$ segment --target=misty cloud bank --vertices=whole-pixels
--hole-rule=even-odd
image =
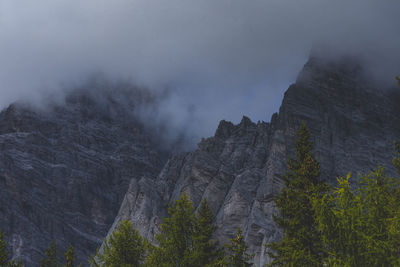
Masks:
[[[225,119],[238,122],[244,113],[254,120],[269,120],[270,115],[278,109],[284,91],[295,79],[297,74],[306,61],[312,47],[322,45],[329,48],[326,53],[327,57],[350,54],[362,57],[369,71],[380,81],[394,81],[393,77],[400,72],[400,0],[334,0],[249,0],[198,0],[194,1],[180,0],[37,0],[0,0],[0,109],[19,99],[40,102],[47,95],[62,98],[64,89],[77,86],[82,83],[92,74],[101,72],[111,80],[127,80],[138,86],[150,88],[158,94],[168,96],[159,103],[157,109],[150,109],[148,116],[168,121],[172,129],[182,129],[196,137],[211,135],[220,119]]]

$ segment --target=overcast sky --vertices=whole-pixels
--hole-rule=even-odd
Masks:
[[[93,72],[102,72],[112,79],[128,79],[136,84],[158,90],[169,88],[173,92],[162,104],[161,111],[171,119],[171,124],[177,127],[187,127],[202,137],[213,134],[219,120],[224,119],[238,122],[244,113],[254,121],[261,120],[268,121],[272,113],[278,110],[283,94],[306,61],[312,46],[318,44],[328,44],[336,54],[355,53],[364,56],[370,68],[386,79],[392,79],[395,74],[400,72],[400,0],[180,0],[0,0],[0,109],[19,99],[39,100],[49,92],[60,96],[61,88],[73,83],[78,83]]]

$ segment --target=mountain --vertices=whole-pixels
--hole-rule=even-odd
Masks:
[[[344,59],[333,61],[325,61],[319,58],[311,57],[300,73],[295,83],[286,91],[279,113],[273,115],[269,123],[262,122],[254,123],[246,117],[237,125],[222,120],[213,137],[202,140],[195,151],[171,157],[157,177],[143,177],[139,179],[132,179],[110,233],[122,219],[130,219],[143,235],[153,242],[162,218],[167,215],[167,205],[177,199],[180,194],[187,192],[197,209],[203,198],[207,200],[216,218],[215,222],[217,229],[215,236],[221,244],[234,235],[238,227],[242,227],[250,252],[255,253],[254,262],[258,267],[269,262],[265,245],[273,240],[277,240],[281,234],[274,223],[272,217],[277,211],[272,198],[283,187],[282,177],[285,173],[287,159],[293,155],[294,137],[301,122],[305,122],[311,132],[315,156],[321,164],[321,178],[333,184],[338,176],[345,176],[350,170],[355,178],[358,173],[366,173],[380,165],[385,166],[388,173],[395,173],[391,161],[394,155],[393,141],[400,139],[400,90],[378,88],[369,82],[362,69],[353,59]]]
[[[279,113],[273,115],[269,122],[254,123],[246,117],[237,125],[222,120],[213,137],[202,139],[194,151],[172,155],[170,146],[164,146],[163,130],[149,128],[151,116],[140,117],[141,108],[158,103],[149,92],[121,84],[116,86],[100,81],[69,92],[64,102],[57,102],[39,108],[19,103],[13,104],[0,113],[0,229],[5,232],[5,238],[15,259],[21,257],[28,266],[36,267],[52,239],[63,252],[70,243],[75,246],[79,261],[86,264],[88,258],[122,219],[130,219],[143,235],[153,241],[163,217],[167,215],[167,206],[186,191],[197,208],[202,199],[207,199],[215,217],[216,230],[215,237],[222,243],[232,236],[238,227],[242,228],[251,253],[255,253],[254,261],[258,267],[269,261],[264,244],[281,237],[271,217],[277,212],[272,198],[281,188],[287,160],[293,153],[294,136],[302,120],[310,129],[316,157],[321,162],[322,178],[334,184],[338,175],[346,175],[350,170],[356,177],[358,172],[367,172],[379,165],[384,165],[389,173],[395,173],[390,161],[394,155],[393,140],[400,140],[400,90],[378,88],[369,82],[362,69],[354,60],[325,61],[312,56],[300,73],[295,83],[286,91]]]
[[[22,258],[26,266],[37,266],[51,240],[55,240],[60,252],[60,258],[70,243],[74,246],[79,260],[86,265],[90,256],[102,242],[116,215],[131,180],[157,176],[167,159],[167,152],[162,151],[134,113],[135,109],[147,101],[151,101],[151,97],[144,91],[123,87],[108,89],[100,88],[82,88],[69,93],[64,103],[53,104],[41,109],[23,104],[13,104],[0,113],[0,228],[5,234],[5,239],[9,245],[14,258]],[[91,84],[86,87],[99,87],[99,85]]]

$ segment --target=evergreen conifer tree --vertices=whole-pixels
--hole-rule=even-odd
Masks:
[[[8,262],[8,256],[7,245],[5,241],[3,239],[3,232],[0,231],[0,266],[6,266],[6,265]]]
[[[16,260],[13,260],[9,261],[6,265],[2,266],[0,265],[2,267],[22,267],[23,265],[22,266],[22,262],[21,260],[15,261]]]
[[[196,218],[193,206],[187,194],[185,192],[175,203],[174,205],[170,205],[168,211],[170,217],[164,218],[163,222],[161,225],[161,233],[156,236],[156,240],[159,246],[151,248],[151,252],[147,259],[147,266],[156,266],[191,267],[192,259],[192,255],[194,248],[193,236],[196,223]]]
[[[319,180],[320,170],[320,166],[313,156],[311,151],[312,147],[310,140],[310,134],[304,123],[302,123],[297,133],[297,138],[295,142],[295,147],[296,159],[292,158],[288,160],[288,168],[287,173],[284,178],[285,186],[279,195],[275,198],[275,202],[279,210],[280,215],[274,217],[276,223],[283,231],[283,238],[278,242],[273,242],[268,245],[270,250],[269,253],[272,259],[270,266],[320,266],[324,255],[320,233],[317,229],[312,206],[312,196],[321,197],[323,192],[327,190],[327,185]]]
[[[76,256],[74,248],[72,245],[70,245],[67,250],[64,254],[65,259],[66,263],[64,266],[65,267],[73,267],[75,266]]]
[[[394,167],[395,166],[398,170],[400,174],[400,143],[396,142],[393,144],[395,145],[395,149],[397,154],[397,158],[396,156],[393,160]]]
[[[59,265],[57,259],[57,249],[56,245],[54,241],[51,241],[50,244],[49,248],[45,251],[45,256],[40,262],[39,266],[42,267],[58,267]]]
[[[214,217],[208,205],[206,200],[203,200],[197,213],[197,217],[196,222],[194,226],[193,237],[193,251],[191,257],[191,266],[210,266],[217,258],[219,251],[216,246],[216,240],[212,240],[212,235],[216,228],[213,225]]]
[[[123,220],[110,235],[109,239],[105,241],[102,254],[98,251],[95,257],[92,258],[90,262],[91,266],[120,267],[135,267],[142,266],[145,259],[147,243],[139,233],[133,226],[131,222],[127,220]]]
[[[323,198],[314,200],[314,207],[316,214],[316,221],[322,234],[323,244],[328,253],[323,262],[324,266],[347,266],[351,267],[362,266],[400,266],[400,179],[389,178],[380,166],[377,170],[361,177],[356,187],[349,184],[350,174],[345,178],[339,178],[337,187],[330,192],[325,194]]]
[[[248,262],[252,259],[253,255],[247,253],[247,246],[244,240],[244,237],[240,228],[237,231],[236,235],[234,238],[230,239],[230,243],[226,245],[228,254],[227,257],[227,264],[224,266],[235,267],[245,267],[252,266],[252,263]]]
[[[22,263],[20,260],[16,262],[15,260],[8,261],[8,256],[7,245],[5,241],[3,239],[3,232],[0,231],[0,267],[22,267]]]

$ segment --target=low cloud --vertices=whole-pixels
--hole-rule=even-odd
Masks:
[[[299,1],[287,0],[203,0],[197,1],[175,0],[37,0],[1,0],[0,5],[0,108],[16,100],[27,99],[40,103],[45,95],[62,96],[64,89],[81,83],[92,73],[101,72],[111,79],[128,80],[138,86],[150,88],[158,92],[169,91],[168,97],[159,104],[157,117],[169,120],[170,124],[177,128],[185,128],[196,137],[212,135],[219,120],[225,119],[237,122],[244,113],[255,120],[269,120],[270,115],[278,109],[284,91],[295,79],[313,46],[322,44],[329,47],[326,57],[354,53],[363,58],[371,74],[376,80],[394,82],[394,75],[400,71],[400,50],[399,17],[400,4],[398,0],[373,1],[369,0],[303,0]]]

